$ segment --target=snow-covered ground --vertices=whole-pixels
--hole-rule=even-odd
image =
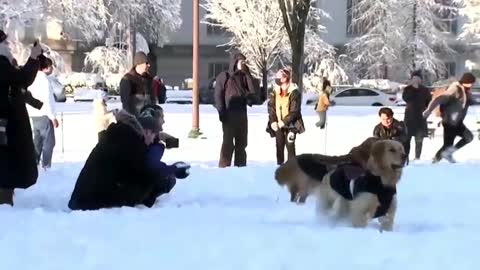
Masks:
[[[480,215],[478,211],[480,186],[478,171],[480,160],[478,139],[454,155],[460,163],[454,164],[443,163],[431,165],[430,159],[441,144],[441,129],[433,140],[425,139],[423,159],[405,168],[403,177],[398,187],[399,207],[394,232],[380,234],[374,222],[366,229],[354,229],[344,225],[333,226],[314,215],[314,202],[310,198],[304,206],[290,204],[288,192],[278,186],[272,176],[276,167],[274,141],[265,131],[267,118],[265,107],[250,108],[249,127],[248,168],[216,169],[221,141],[221,127],[214,109],[209,105],[201,107],[200,127],[205,139],[187,139],[191,126],[191,107],[187,105],[165,105],[166,124],[164,129],[180,139],[180,148],[169,150],[164,157],[169,162],[182,160],[192,163],[191,177],[178,182],[172,193],[160,198],[152,209],[140,207],[84,212],[69,212],[67,204],[77,176],[96,139],[91,116],[89,112],[91,103],[80,104],[63,104],[63,128],[57,129],[57,142],[52,170],[41,173],[37,184],[28,190],[17,190],[14,207],[0,206],[0,269],[44,270],[135,269],[262,269],[383,269],[456,269],[477,269],[476,255],[479,242]],[[369,136],[378,120],[376,107],[334,107],[329,111],[327,132],[315,128],[316,117],[310,105],[303,108],[307,132],[297,137],[297,153],[314,152],[332,154],[342,154]],[[475,123],[479,108],[472,108],[466,124],[472,129],[477,129]],[[401,120],[403,108],[395,108],[395,115]]]

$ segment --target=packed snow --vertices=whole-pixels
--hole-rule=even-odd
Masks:
[[[478,167],[480,163],[477,133],[473,142],[455,154],[456,164],[442,163],[431,165],[431,158],[442,143],[441,128],[433,140],[425,139],[422,160],[414,162],[404,169],[404,174],[398,188],[399,207],[393,232],[380,233],[374,220],[367,229],[354,229],[344,224],[334,225],[314,215],[315,202],[310,197],[305,205],[296,205],[289,202],[289,192],[277,185],[273,175],[275,168],[275,142],[265,131],[267,116],[265,106],[249,108],[249,126],[248,167],[217,169],[222,134],[220,123],[213,107],[202,104],[200,112],[200,128],[203,133],[202,138],[192,139],[187,138],[192,122],[190,105],[165,105],[166,131],[180,138],[180,148],[166,151],[165,158],[167,162],[182,160],[192,164],[190,178],[180,180],[171,193],[161,197],[153,208],[120,208],[96,211],[72,212],[66,206],[79,172],[96,140],[91,113],[91,103],[73,104],[59,104],[62,125],[56,131],[57,139],[52,170],[41,172],[37,184],[29,189],[16,191],[14,207],[0,205],[0,269],[44,270],[137,269],[222,269],[286,269],[410,269],[477,269],[476,253],[480,237],[477,231],[480,226]],[[297,153],[309,153],[343,154],[369,136],[378,120],[376,107],[332,107],[329,112],[327,129],[323,132],[314,126],[317,119],[312,106],[303,106],[303,112],[307,131],[297,138]],[[476,122],[479,108],[472,108],[466,122],[471,131],[477,129]],[[395,107],[395,117],[403,119],[403,107]],[[120,104],[109,104],[113,108]]]

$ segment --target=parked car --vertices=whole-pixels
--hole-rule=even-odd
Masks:
[[[52,84],[54,94],[54,98],[55,102],[66,102],[66,97],[65,88],[64,86],[59,80],[56,76],[49,76],[48,78],[50,83]]]
[[[396,106],[398,101],[397,95],[392,94],[388,94],[384,92],[377,90],[366,88],[347,88],[349,89],[340,90],[336,93],[332,94],[330,98],[333,104],[337,105],[356,106]]]

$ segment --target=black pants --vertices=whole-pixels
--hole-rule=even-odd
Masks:
[[[220,154],[219,167],[223,168],[226,167],[231,166],[232,156],[234,153],[234,166],[241,167],[246,166],[246,162],[247,158],[246,150],[248,138],[248,120],[246,111],[233,111],[227,112],[226,119],[222,122],[223,136],[223,141]]]
[[[415,139],[415,159],[420,159],[423,145],[424,136],[423,132],[418,132],[415,134],[408,134],[406,143],[405,144],[405,150],[407,157],[409,157],[411,141],[411,138],[414,137]]]
[[[37,156],[37,165],[40,161],[40,158],[42,158],[42,167],[50,167],[52,158],[53,151],[55,144],[55,136],[53,124],[51,120],[46,116],[42,116],[40,117],[32,117],[33,129],[33,136],[34,144]]]
[[[288,138],[288,130],[284,129],[280,129],[275,133],[276,141],[276,148],[277,164],[280,165],[284,163],[284,151],[286,146],[288,154],[288,159],[294,158],[296,155],[295,145],[295,141],[296,135],[294,135],[293,140],[292,142],[289,142],[287,136]]]
[[[444,142],[442,147],[438,151],[435,156],[435,159],[440,160],[442,157],[442,152],[453,145],[456,137],[459,136],[461,137],[461,140],[457,142],[454,146],[456,150],[460,149],[473,140],[473,135],[471,131],[467,129],[463,122],[459,124],[454,126],[446,123],[442,123],[444,130],[443,138]]]

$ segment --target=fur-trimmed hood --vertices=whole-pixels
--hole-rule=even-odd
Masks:
[[[294,91],[298,91],[298,87],[297,84],[293,83],[290,83],[290,84],[287,90],[287,94],[289,94],[293,92]],[[276,85],[275,84],[274,90],[276,94],[279,94],[281,90],[280,86]]]
[[[115,114],[115,116],[117,123],[122,123],[127,125],[132,128],[135,132],[141,136],[145,135],[144,134],[144,129],[134,115],[130,114],[126,110],[122,109]]]

